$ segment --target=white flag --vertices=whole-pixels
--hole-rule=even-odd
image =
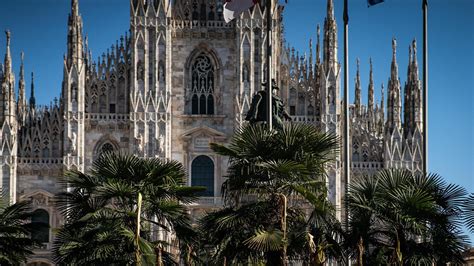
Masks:
[[[223,15],[226,22],[227,23],[239,16],[245,11],[249,9],[255,5],[258,1],[259,0],[226,0],[226,2],[223,7],[224,7]]]

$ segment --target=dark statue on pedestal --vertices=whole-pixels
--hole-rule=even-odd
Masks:
[[[268,84],[264,83],[262,85],[263,89],[258,92],[253,98],[250,108],[246,116],[245,120],[250,122],[251,124],[260,123],[265,123],[267,120],[267,100],[268,94],[265,89]],[[283,128],[283,120],[291,121],[291,118],[284,108],[284,104],[280,97],[277,96],[276,93],[279,89],[276,85],[275,80],[272,80],[272,95],[273,93],[272,102],[272,123],[275,128]]]

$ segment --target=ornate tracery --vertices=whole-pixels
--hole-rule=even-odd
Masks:
[[[192,65],[191,70],[191,99],[192,105],[191,112],[192,114],[209,115],[214,115],[214,97],[215,75],[214,67],[212,63],[210,58],[203,53],[196,57]]]

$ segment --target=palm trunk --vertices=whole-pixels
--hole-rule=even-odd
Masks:
[[[360,237],[358,245],[358,266],[363,266],[363,262],[364,248],[364,242],[362,237]]]
[[[191,258],[192,248],[189,244],[185,245],[187,246],[186,263],[185,265],[190,266],[191,264]]]
[[[397,263],[399,266],[403,266],[403,255],[401,249],[401,243],[399,235],[399,231],[397,229],[396,234],[396,255]]]
[[[156,264],[158,266],[163,266],[162,253],[162,248],[161,244],[158,244],[157,248],[156,246],[156,261],[157,259]]]
[[[141,266],[141,255],[139,243],[140,233],[140,228],[141,220],[140,222],[141,216],[141,211],[142,199],[142,195],[139,191],[138,195],[137,208],[137,216],[136,235],[136,255],[135,253],[136,259],[136,264],[137,266]]]
[[[287,239],[287,198],[284,194],[280,194],[281,199],[283,204],[282,209],[281,222],[281,226],[283,234],[283,244],[281,257],[282,261],[282,265],[285,266],[287,265],[287,244],[288,246]]]

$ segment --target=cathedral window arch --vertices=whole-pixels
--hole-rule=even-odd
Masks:
[[[94,149],[94,155],[93,159],[95,160],[101,156],[102,154],[112,152],[119,150],[117,143],[109,138],[110,137],[105,136],[102,140],[97,143]]]
[[[215,114],[215,90],[216,78],[215,67],[209,56],[204,53],[201,53],[194,59],[191,65],[191,74],[190,72],[191,80],[190,84],[191,88],[191,114],[196,115],[211,115]]]
[[[210,157],[202,155],[195,158],[192,163],[191,168],[191,186],[201,186],[206,188],[206,191],[200,193],[200,196],[214,197],[214,163]]]

